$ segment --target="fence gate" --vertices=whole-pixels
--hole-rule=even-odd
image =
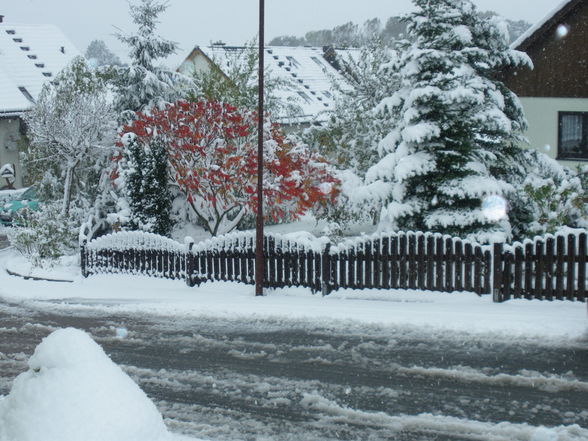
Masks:
[[[551,300],[571,300],[586,301],[587,239],[586,233],[576,234],[550,236],[508,246],[501,244],[494,244],[493,262],[494,300],[498,302],[516,298]]]

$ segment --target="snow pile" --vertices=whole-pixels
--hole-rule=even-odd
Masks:
[[[0,441],[158,441],[170,438],[161,416],[154,405],[137,385],[111,361],[101,348],[85,332],[70,328],[57,330],[43,340],[29,361],[29,370],[17,377],[8,396],[0,400]]]

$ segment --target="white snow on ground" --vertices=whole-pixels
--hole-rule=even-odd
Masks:
[[[8,396],[0,399],[0,441],[168,441],[176,438],[167,431],[160,413],[141,389],[117,366],[107,356],[87,333],[71,328],[56,330],[41,342],[28,362],[29,370],[17,377]]]
[[[395,290],[340,290],[328,296],[312,295],[307,288],[289,288],[267,291],[265,297],[255,297],[253,287],[241,284],[220,282],[204,284],[190,289],[183,281],[174,281],[138,276],[108,275],[91,276],[87,280],[81,277],[75,262],[52,269],[39,271],[42,275],[73,280],[73,283],[31,281],[7,275],[5,267],[23,273],[31,271],[15,250],[0,251],[0,297],[13,301],[36,301],[45,307],[67,304],[71,308],[102,308],[114,312],[149,313],[173,316],[205,316],[231,318],[243,317],[300,320],[332,326],[349,326],[354,323],[387,326],[405,326],[418,329],[454,331],[458,333],[493,335],[512,338],[520,337],[539,338],[544,343],[548,341],[558,344],[564,341],[588,338],[588,317],[586,304],[577,302],[513,300],[496,305],[488,295],[479,297],[471,293],[443,293]]]

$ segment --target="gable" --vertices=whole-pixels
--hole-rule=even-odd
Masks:
[[[559,8],[515,42],[515,48],[526,52],[533,61],[534,67],[532,71],[526,69],[507,72],[504,79],[508,87],[521,97],[588,98],[588,0],[568,0],[561,4]]]

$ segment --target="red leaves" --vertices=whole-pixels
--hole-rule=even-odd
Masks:
[[[138,113],[135,121],[124,127],[122,135],[131,132],[135,134],[139,143],[147,147],[156,138],[165,145],[172,177],[190,203],[196,199],[209,202],[218,217],[235,208],[245,207],[250,212],[254,212],[256,201],[257,159],[257,117],[255,113],[240,111],[229,105],[205,101],[195,103],[179,101],[162,110],[154,109],[148,114]],[[335,192],[326,195],[323,189],[337,183],[323,161],[305,147],[289,143],[277,125],[266,122],[264,165],[264,197],[266,214],[277,220],[302,214],[316,203],[323,203],[336,196]]]

